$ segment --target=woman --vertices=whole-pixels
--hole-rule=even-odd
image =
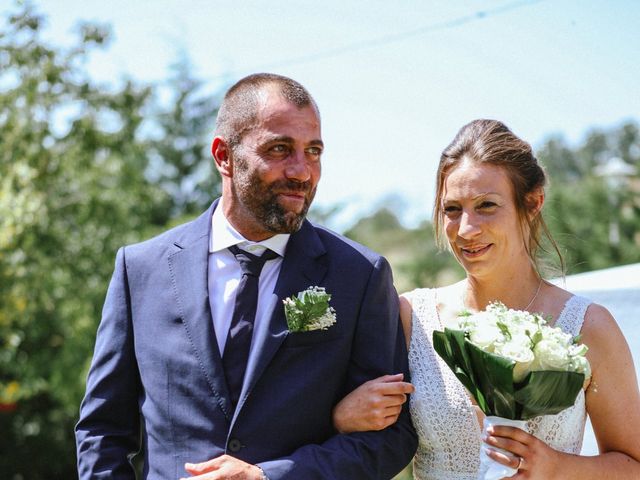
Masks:
[[[434,218],[436,233],[441,242],[446,243],[466,272],[466,280],[443,288],[415,290],[401,296],[401,317],[407,339],[410,367],[415,392],[410,398],[410,411],[420,442],[414,462],[415,479],[476,479],[481,441],[514,453],[516,459],[491,450],[490,457],[519,471],[513,478],[548,479],[640,479],[640,394],[629,348],[615,321],[606,309],[547,282],[541,277],[536,258],[543,233],[560,256],[541,215],[544,198],[545,175],[532,153],[531,147],[512,133],[503,123],[490,120],[476,120],[463,127],[442,154],[438,170]],[[572,407],[556,415],[536,417],[528,422],[527,432],[513,427],[493,427],[483,439],[481,432],[482,412],[474,405],[470,395],[434,351],[431,342],[433,330],[441,330],[463,309],[478,311],[497,299],[510,308],[545,313],[557,327],[581,337],[587,347],[593,375]],[[334,410],[334,424],[342,432],[380,429],[394,422],[411,387],[398,376],[387,376],[364,384],[341,401]],[[590,417],[600,451],[599,455],[591,457],[579,456],[587,413]]]

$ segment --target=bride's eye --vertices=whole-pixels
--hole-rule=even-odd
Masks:
[[[492,209],[498,205],[494,202],[490,201],[483,201],[478,207],[479,209],[484,210],[488,210]]]
[[[445,215],[448,217],[452,217],[457,215],[460,211],[460,207],[452,205],[447,205],[449,206],[444,206],[443,210]]]

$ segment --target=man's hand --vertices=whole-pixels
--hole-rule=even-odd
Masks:
[[[214,459],[197,464],[185,463],[185,470],[192,476],[187,480],[263,480],[262,471],[256,466],[245,462],[229,455],[223,455]]]

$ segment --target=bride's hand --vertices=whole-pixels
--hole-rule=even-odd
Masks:
[[[491,447],[497,447],[508,451],[515,455],[515,459],[495,450],[488,450],[488,456],[500,463],[513,468],[518,468],[518,473],[509,479],[515,480],[524,478],[546,480],[550,478],[558,478],[562,458],[564,454],[552,448],[536,437],[518,428],[496,425],[489,427],[488,434],[483,440]]]
[[[409,394],[414,391],[413,385],[407,382],[403,382],[404,374],[397,374],[393,375],[387,375],[368,381],[350,393],[337,404],[333,411],[333,422],[335,429],[341,433],[361,431],[382,430],[396,421]]]

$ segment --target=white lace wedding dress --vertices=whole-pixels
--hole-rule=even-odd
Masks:
[[[481,428],[467,391],[433,349],[432,344],[433,329],[442,330],[437,310],[437,289],[417,289],[407,295],[411,301],[413,310],[412,331],[409,349],[409,360],[412,382],[417,390],[410,397],[410,409],[413,422],[419,438],[419,444],[413,465],[414,478],[418,480],[475,480],[478,471],[481,440]],[[578,454],[581,449],[586,417],[584,392],[580,391],[573,407],[554,415],[542,416],[529,420],[527,424],[527,430],[557,450]],[[573,335],[579,334],[590,301],[584,297],[574,296],[569,299],[555,325]]]

